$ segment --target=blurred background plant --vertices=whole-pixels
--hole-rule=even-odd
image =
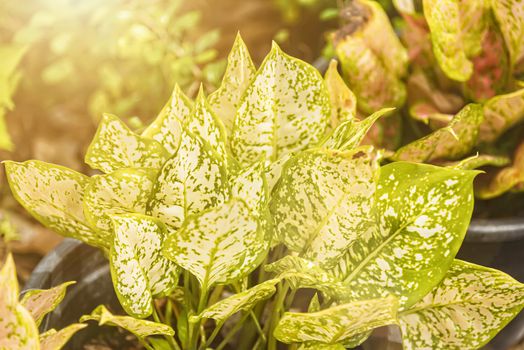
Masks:
[[[103,112],[118,115],[133,129],[139,129],[157,115],[176,83],[192,98],[202,83],[207,93],[214,90],[220,82],[225,65],[225,58],[237,33],[241,33],[245,42],[253,49],[251,53],[255,63],[259,64],[275,39],[290,54],[312,62],[318,57],[326,42],[325,31],[336,26],[336,0],[283,1],[279,0],[223,0],[219,1],[201,0],[93,0],[87,1],[65,0],[0,1],[0,160],[11,159],[16,160],[37,159],[70,167],[78,171],[87,172],[82,157]],[[18,233],[18,240],[10,243],[20,274],[27,276],[35,262],[60,241],[58,237],[27,218],[11,196],[0,168],[0,218]]]

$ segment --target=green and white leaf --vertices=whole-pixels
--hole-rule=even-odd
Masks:
[[[225,128],[221,120],[215,113],[205,97],[202,84],[201,86],[194,107],[188,118],[186,118],[183,124],[186,129],[205,140],[220,157],[225,160],[227,159],[226,144],[226,133]]]
[[[281,280],[279,279],[272,279],[261,283],[241,293],[235,294],[212,305],[198,315],[190,317],[190,322],[194,323],[203,318],[211,318],[216,320],[218,324],[222,324],[233,315],[241,310],[248,311],[252,309],[258,303],[271,297],[276,291],[275,285]]]
[[[265,173],[264,161],[259,161],[244,169],[239,173],[232,176],[230,180],[231,186],[231,197],[240,198],[244,200],[251,210],[261,212],[264,207],[266,206],[268,197],[268,191]]]
[[[175,154],[180,143],[181,133],[180,123],[187,119],[191,112],[192,108],[192,103],[183,92],[177,84],[174,89],[170,98],[154,121],[142,132],[142,136],[148,138],[153,139],[160,143],[171,155]]]
[[[301,343],[299,347],[298,346],[298,350],[344,350],[347,348],[341,344],[324,344],[313,342],[309,342],[307,343]]]
[[[199,137],[183,129],[180,147],[176,155],[169,159],[161,170],[154,187],[152,196],[147,208],[147,213],[160,219],[172,229],[178,229],[187,216],[221,204],[229,197],[229,191],[227,180],[226,166],[223,160]]]
[[[501,167],[510,163],[511,161],[509,157],[505,156],[490,155],[486,154],[481,155],[477,154],[477,155],[470,157],[464,159],[460,161],[448,164],[447,166],[458,169],[467,170],[471,170],[486,166],[490,166]]]
[[[325,267],[333,267],[358,236],[374,228],[373,218],[370,214],[374,209],[375,192],[379,174],[379,165],[371,146],[344,152],[322,149],[318,149],[302,152],[286,163],[281,180],[274,191],[270,207],[274,217],[277,238],[291,250],[301,254],[304,258],[315,261]]]
[[[84,199],[84,211],[86,218],[94,229],[109,237],[112,230],[112,223],[111,216],[115,214],[137,213],[141,214],[145,214],[147,204],[151,195],[156,178],[157,171],[153,169],[139,169],[122,168],[108,174],[98,175],[93,176],[85,190]]]
[[[268,185],[268,190],[270,194],[281,177],[284,165],[287,161],[296,155],[293,153],[289,153],[276,161],[269,164],[266,168],[266,177]]]
[[[99,247],[107,247],[108,243],[105,238],[94,232],[88,224],[83,211],[83,202],[84,190],[89,182],[89,177],[64,167],[39,161],[28,161],[21,163],[6,161],[5,163],[7,177],[12,193],[19,203],[35,218],[45,226],[64,236],[78,239],[88,244]]]
[[[382,167],[377,193],[377,210],[369,214],[377,223],[376,229],[363,232],[350,247],[334,272],[348,286],[347,301],[369,299],[394,295],[398,297],[402,309],[411,306],[429,292],[444,276],[463,240],[472,214],[473,204],[473,179],[479,171],[467,171],[406,162],[396,162]]]
[[[224,125],[228,135],[232,135],[233,126],[237,108],[243,94],[256,72],[256,69],[252,61],[248,50],[240,35],[241,34],[237,34],[234,44],[228,56],[227,65],[220,87],[213,93],[208,98],[209,103],[219,117],[222,121]]]
[[[350,339],[359,334],[378,327],[397,323],[396,315],[397,317],[398,302],[395,297],[390,296],[385,298],[358,301],[340,305],[314,313],[296,313],[286,312],[278,324],[274,332],[274,336],[280,341],[286,343],[317,342],[323,344],[333,344],[342,343]]]
[[[445,277],[439,285],[411,308],[400,313],[399,317],[404,349],[479,349],[490,340],[510,321],[524,308],[524,285],[518,282],[509,276],[499,271],[465,262],[456,259]]]
[[[322,142],[321,146],[330,149],[344,151],[351,150],[360,145],[360,144],[370,129],[378,119],[392,112],[395,108],[384,108],[374,113],[361,121],[351,120],[346,121],[341,124]]]
[[[509,52],[512,64],[514,64],[522,58],[524,54],[524,8],[521,0],[497,0],[495,1],[491,1],[491,7],[498,23],[506,44],[506,46]]]
[[[169,157],[168,151],[156,140],[138,135],[133,132],[116,116],[105,114],[100,123],[95,136],[90,145],[85,156],[85,162],[94,169],[98,169],[106,173],[122,168],[134,168],[132,167],[160,169],[164,163]]]
[[[74,281],[70,281],[50,289],[44,290],[37,289],[26,292],[23,297],[20,303],[30,312],[37,326],[39,326],[45,315],[54,310],[64,298],[68,286],[75,283]]]
[[[105,325],[121,327],[141,339],[149,336],[158,335],[163,335],[174,336],[174,331],[170,326],[160,323],[134,318],[135,317],[113,315],[104,305],[100,305],[94,309],[90,315],[85,315],[80,318],[80,322],[91,320],[97,321],[99,325]]]
[[[483,108],[485,117],[483,122],[480,127],[479,141],[491,142],[496,141],[498,137],[514,125],[524,119],[524,89],[520,89],[520,90],[507,94],[495,96],[486,102]]]
[[[217,284],[221,284],[235,281],[245,276],[256,268],[267,253],[268,243],[265,232],[256,215],[243,200],[234,198],[228,202],[193,216],[188,217],[176,235],[169,236],[164,247],[164,254],[179,265],[193,274],[205,289]]]
[[[437,130],[426,136],[400,148],[391,158],[397,161],[427,162],[438,159],[459,159],[469,153],[476,144],[480,126],[484,119],[483,108],[477,104],[468,104],[454,117],[449,125],[443,128]]]
[[[109,256],[112,280],[119,300],[125,311],[134,317],[143,318],[151,315],[153,297],[166,295],[177,286],[179,271],[177,266],[162,255],[162,249],[166,236],[166,228],[159,220],[143,215],[133,214],[125,215],[111,215],[114,227],[114,240]]]
[[[82,329],[88,326],[87,324],[74,323],[58,331],[51,329],[44,333],[40,335],[41,350],[60,350],[69,340],[72,336]]]
[[[40,349],[38,337],[38,329],[31,315],[18,301],[19,288],[15,268],[14,262],[11,255],[9,254],[0,272],[0,349],[5,349],[36,350]]]
[[[331,128],[337,128],[342,122],[355,119],[357,114],[357,101],[355,96],[344,81],[338,72],[337,67],[337,60],[332,59],[326,72],[324,78],[330,97],[332,113],[331,114]]]
[[[465,45],[461,36],[462,27],[460,15],[459,1],[455,0],[423,0],[424,14],[430,29],[433,52],[437,61],[444,72],[451,79],[463,82],[467,81],[471,76],[473,72],[473,65],[466,55]]]
[[[312,144],[316,144],[323,136],[328,126],[331,113],[329,94],[322,78],[318,71],[310,65],[287,55],[274,43],[271,51],[267,56],[241,99],[235,119],[231,144],[232,152],[244,167],[263,157],[269,162],[273,162],[287,154],[301,150]]]

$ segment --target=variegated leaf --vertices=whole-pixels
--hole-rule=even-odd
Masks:
[[[176,155],[169,159],[161,170],[153,190],[153,194],[148,206],[148,214],[161,219],[165,224],[174,229],[178,229],[187,216],[215,206],[225,201],[229,195],[229,190],[227,186],[227,176],[225,162],[201,138],[183,129],[180,147]]]
[[[212,305],[198,315],[190,317],[190,322],[196,323],[203,318],[211,318],[216,320],[218,324],[222,324],[224,322],[236,313],[242,310],[249,311],[258,303],[271,297],[276,291],[275,285],[281,280],[279,279],[272,279],[261,283],[241,293],[235,294]]]
[[[355,120],[357,113],[357,101],[355,96],[340,76],[337,69],[337,61],[333,59],[330,63],[324,77],[328,91],[329,91],[332,111],[331,114],[331,128],[336,128],[341,123],[348,120]]]
[[[308,342],[306,343],[302,343],[298,348],[298,350],[344,350],[347,348],[341,344],[324,344],[312,342]]]
[[[521,191],[524,184],[524,142],[522,142],[515,151],[514,159],[512,164],[496,172],[492,173],[483,174],[479,176],[479,181],[476,182],[475,195],[481,199],[490,199],[501,195],[508,191],[518,189]]]
[[[211,94],[208,99],[211,106],[221,119],[229,136],[231,135],[237,108],[244,92],[255,74],[256,69],[252,61],[248,50],[240,35],[238,33],[228,58],[228,61],[222,82],[218,90]]]
[[[346,152],[321,149],[306,151],[296,156],[285,165],[281,181],[274,191],[271,206],[274,218],[277,236],[290,250],[300,253],[306,259],[313,260],[326,267],[334,266],[350,245],[359,236],[374,227],[373,217],[369,214],[374,210],[374,195],[379,175],[379,166],[372,147],[365,147]]]
[[[455,0],[423,0],[424,14],[430,29],[434,55],[440,66],[447,76],[452,79],[463,82],[468,80],[471,76],[473,71],[473,65],[466,55],[465,45],[461,37],[461,33],[462,27],[460,15],[459,1]]]
[[[208,143],[214,151],[218,153],[222,159],[227,160],[226,143],[226,132],[223,124],[219,117],[213,111],[206,98],[203,90],[203,86],[201,86],[193,110],[189,116],[183,123],[184,127],[189,131],[200,137]]]
[[[185,269],[191,272],[199,281],[205,290],[218,283],[226,283],[240,279],[256,268],[267,253],[268,245],[263,227],[259,222],[257,217],[244,201],[240,199],[233,198],[229,202],[187,218],[183,225],[175,235],[171,235],[167,240],[164,247],[164,254]]]
[[[351,150],[360,145],[360,144],[370,129],[378,119],[392,112],[395,108],[384,108],[374,113],[361,121],[349,120],[339,125],[322,143],[322,147],[342,151]]]
[[[105,306],[100,305],[94,309],[90,315],[85,315],[80,318],[80,322],[91,320],[97,321],[99,325],[105,325],[121,327],[141,339],[153,335],[163,335],[174,336],[174,331],[170,326],[155,322],[133,318],[135,317],[113,315]]]
[[[407,308],[428,293],[444,276],[459,248],[465,235],[471,217],[473,206],[473,179],[478,172],[471,170],[467,171],[406,162],[390,163],[382,168],[376,195],[378,199],[377,215],[375,219],[378,224],[377,230],[369,230],[359,235],[358,240],[351,245],[335,272],[348,286],[347,300],[379,298],[392,294],[398,297],[402,308]]]
[[[150,197],[156,178],[157,171],[153,169],[140,169],[122,168],[108,174],[98,175],[93,176],[85,190],[84,199],[84,211],[86,218],[92,227],[108,238],[111,236],[112,226],[111,215],[116,214],[134,213],[145,214],[146,210],[146,206]]]
[[[137,214],[129,214],[125,215],[111,215],[114,227],[114,241],[110,251],[110,260],[111,274],[116,293],[124,309],[130,315],[141,318],[151,315],[153,297],[167,295],[177,284],[179,272],[177,266],[162,255],[162,249],[166,236],[166,230],[163,224],[154,218]]]
[[[320,290],[324,295],[336,300],[344,299],[347,292],[347,287],[343,284],[332,274],[318,265],[318,263],[295,256],[288,255],[280,259],[275,262],[265,266],[265,270],[276,274],[278,278],[286,280],[290,285],[292,289],[306,288]]]
[[[5,350],[15,349],[26,350],[40,350],[38,335],[38,329],[31,315],[18,301],[19,288],[14,263],[11,255],[9,254],[0,272],[0,349]]]
[[[68,286],[75,283],[74,280],[46,290],[37,289],[26,292],[22,298],[21,303],[30,313],[35,321],[36,325],[39,326],[45,315],[54,310],[64,298]]]
[[[58,331],[51,329],[44,333],[40,335],[41,350],[60,350],[69,340],[73,335],[79,331],[87,326],[88,324],[74,323]]]
[[[143,131],[142,136],[158,141],[171,154],[175,154],[180,143],[181,132],[180,123],[186,119],[187,119],[192,109],[192,103],[182,91],[177,83],[170,98],[154,121]]]
[[[404,349],[479,349],[490,340],[510,321],[524,308],[524,284],[519,283],[509,276],[499,271],[465,262],[456,259],[451,266],[446,276],[438,286],[411,308],[400,313],[399,317]]]
[[[497,96],[492,98],[485,103],[483,108],[485,117],[483,122],[480,127],[479,139],[480,141],[491,142],[496,141],[496,139],[512,126],[524,119],[524,89],[522,89],[511,93]]]
[[[244,169],[239,173],[231,177],[230,181],[231,183],[231,196],[234,197],[243,199],[251,210],[258,211],[260,212],[267,203],[268,195],[268,190],[266,181],[264,161],[259,161]]]
[[[286,312],[278,324],[274,332],[275,338],[285,343],[317,342],[323,344],[332,344],[341,343],[361,333],[378,327],[397,323],[396,317],[398,306],[398,300],[391,296],[386,298],[375,299],[358,301],[340,305],[314,313],[296,313]]]
[[[503,35],[513,64],[519,61],[524,56],[524,6],[521,0],[493,0],[491,4],[492,9],[501,31]]]
[[[288,160],[296,155],[293,153],[289,153],[276,161],[269,164],[266,168],[266,175],[268,186],[269,193],[271,193],[277,183],[281,177],[284,165]]]
[[[400,42],[393,29],[387,16],[379,4],[373,1],[366,1],[361,0],[348,2],[346,11],[362,21],[349,21],[346,27],[341,28],[334,38],[335,50],[340,61],[344,77],[352,90],[356,94],[359,109],[370,114],[384,107],[399,107],[404,103],[406,96],[406,90],[401,78],[405,73],[407,68],[407,52]]]
[[[491,166],[500,167],[506,165],[511,161],[508,157],[504,156],[486,155],[478,155],[477,155],[464,159],[460,161],[446,164],[448,167],[452,167],[458,169],[467,170],[471,170],[486,166]]]
[[[448,126],[437,130],[426,136],[400,148],[392,157],[393,160],[398,160],[418,162],[427,162],[438,159],[458,159],[469,153],[476,144],[479,131],[479,127],[484,119],[483,111],[481,106],[477,104],[468,104],[456,115]]]
[[[122,168],[130,168],[134,167],[160,169],[169,156],[168,152],[160,143],[155,140],[140,136],[131,131],[120,119],[113,115],[105,114],[100,123],[97,132],[90,145],[85,156],[85,162],[94,169],[98,169],[106,173]]]
[[[83,212],[82,202],[85,188],[89,181],[89,177],[64,167],[39,161],[28,161],[21,163],[7,161],[5,164],[7,177],[13,194],[19,203],[34,217],[45,226],[64,236],[75,238],[94,246],[101,247],[108,247],[108,242],[89,227]]]
[[[288,153],[298,151],[318,142],[325,133],[331,113],[329,95],[324,82],[318,71],[310,65],[287,55],[274,43],[271,51],[265,59],[242,98],[236,115],[231,143],[232,151],[242,165],[248,165],[264,156],[269,162],[274,162]]]

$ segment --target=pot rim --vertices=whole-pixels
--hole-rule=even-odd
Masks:
[[[514,241],[524,239],[524,217],[512,217],[510,218],[472,219],[469,226],[465,240],[467,242],[503,242]]]

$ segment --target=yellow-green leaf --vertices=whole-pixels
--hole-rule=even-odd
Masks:
[[[63,299],[66,293],[67,286],[76,283],[73,281],[70,282],[66,282],[58,286],[45,290],[36,289],[34,290],[30,290],[24,294],[21,303],[30,313],[35,321],[36,325],[39,326],[45,315],[54,310]]]
[[[105,114],[100,123],[97,132],[90,145],[85,156],[85,162],[94,169],[98,169],[106,173],[122,168],[130,168],[134,167],[160,169],[169,156],[168,152],[160,143],[155,140],[140,136],[131,131],[120,119],[113,115]]]
[[[408,350],[421,349],[479,349],[490,340],[510,321],[524,308],[524,284],[518,282],[509,276],[499,271],[465,262],[459,260],[455,260],[442,282],[426,296],[411,308],[400,313],[399,317],[404,349]]]
[[[274,162],[286,154],[304,149],[309,145],[317,143],[325,133],[331,113],[329,95],[323,79],[317,70],[309,64],[289,56],[282,52],[275,42],[271,51],[266,57],[260,68],[251,82],[241,100],[236,114],[231,143],[233,153],[242,165],[248,165],[264,156],[269,162]]]
[[[183,92],[177,84],[174,89],[170,98],[154,121],[146,128],[142,134],[142,136],[156,140],[171,154],[175,154],[178,148],[180,142],[181,132],[180,123],[187,119],[192,109],[192,103]]]
[[[491,0],[491,7],[503,35],[513,64],[517,63],[524,56],[524,7],[521,0]]]
[[[357,100],[354,94],[344,82],[337,69],[337,61],[333,59],[330,63],[324,77],[328,91],[329,91],[332,111],[331,114],[331,128],[335,128],[342,122],[349,120],[354,120],[356,117]]]
[[[480,141],[491,142],[496,141],[499,136],[514,125],[524,119],[524,89],[520,89],[520,90],[507,94],[496,96],[487,101],[483,107],[485,117],[483,122],[480,127],[479,139]]]
[[[103,237],[94,232],[88,224],[84,215],[82,202],[85,188],[89,181],[89,177],[64,167],[39,161],[27,161],[23,163],[9,161],[5,163],[8,181],[14,196],[17,200],[28,212],[45,226],[64,236],[75,238],[98,247],[107,247],[108,243]]]
[[[88,324],[74,323],[58,331],[51,329],[44,333],[40,335],[41,350],[60,350],[69,340],[73,335],[79,331],[87,326]]]
[[[238,33],[228,58],[226,70],[221,84],[218,90],[211,94],[208,99],[211,106],[220,118],[225,126],[228,135],[231,135],[237,108],[243,94],[251,80],[255,76],[256,69],[252,61],[248,50],[240,35]]]
[[[162,255],[162,249],[166,236],[166,228],[161,222],[154,218],[137,214],[129,214],[125,215],[112,215],[114,230],[114,239],[109,258],[113,283],[117,295],[121,304],[128,314],[140,318],[149,317],[153,311],[152,307],[153,297],[167,295],[177,284],[179,272],[177,266]]]

